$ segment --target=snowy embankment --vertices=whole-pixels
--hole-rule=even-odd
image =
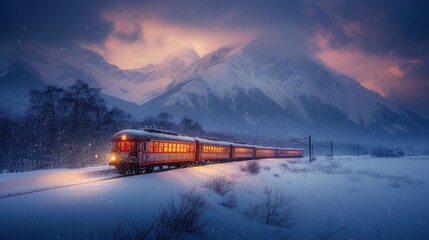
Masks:
[[[29,172],[15,173],[6,173],[0,174],[0,198],[48,190],[50,189],[63,187],[107,179],[117,177],[116,171],[113,167],[105,166],[98,166],[94,167],[89,167],[78,169],[64,169],[42,170]]]
[[[117,225],[128,226],[146,221],[151,222],[159,213],[160,208],[171,198],[178,199],[178,194],[193,189],[205,197],[209,206],[204,212],[201,221],[209,221],[203,230],[203,236],[187,237],[191,239],[282,239],[285,235],[292,239],[429,239],[429,173],[429,157],[413,157],[380,159],[367,157],[336,157],[333,161],[320,156],[316,162],[309,163],[307,159],[268,159],[258,160],[261,166],[259,174],[251,174],[240,170],[246,162],[235,162],[194,167],[108,180],[1,199],[0,239],[91,239],[99,239],[103,232],[113,231]],[[249,206],[254,206],[266,199],[264,190],[268,187],[294,199],[288,206],[292,211],[293,226],[287,228],[265,224],[256,218],[248,218]],[[231,188],[222,196],[205,187],[210,177],[224,176],[231,184]],[[52,171],[41,171],[40,176],[50,177]],[[224,206],[231,198],[236,200],[235,204]]]

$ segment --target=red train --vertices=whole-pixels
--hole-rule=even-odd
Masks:
[[[190,164],[200,164],[209,161],[216,162],[238,160],[281,157],[283,158],[303,156],[303,149],[289,148],[281,148],[267,147],[235,143],[178,135],[172,132],[155,129],[147,129],[143,130],[124,130],[117,133],[112,138],[113,145],[108,164],[116,167],[119,173],[125,175],[133,173],[140,174],[143,170],[148,173],[152,172],[155,166],[161,167],[165,165],[174,166],[186,166]]]

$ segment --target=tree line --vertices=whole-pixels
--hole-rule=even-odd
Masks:
[[[202,127],[199,123],[189,118],[185,117],[177,124],[173,122],[173,116],[165,112],[155,116],[148,116],[141,120],[136,119],[131,115],[118,108],[108,109],[104,100],[100,94],[100,89],[91,87],[83,81],[78,80],[68,88],[49,86],[42,91],[34,89],[30,94],[30,101],[29,106],[24,116],[14,114],[10,109],[0,108],[0,173],[5,169],[13,172],[62,167],[74,168],[97,164],[105,163],[111,146],[110,140],[113,134],[122,129],[129,128],[155,127],[179,132],[185,134],[194,136],[204,134]]]

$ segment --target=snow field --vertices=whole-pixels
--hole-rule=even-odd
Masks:
[[[114,168],[107,166],[97,166],[95,167],[89,167],[78,169],[64,169],[42,170],[29,172],[15,173],[8,173],[0,174],[0,198],[10,196],[37,191],[77,184],[82,184],[88,182],[112,178],[118,176]]]
[[[203,216],[203,220],[208,220],[202,239],[278,239],[279,235],[288,236],[292,239],[329,239],[380,239],[417,239],[428,239],[429,210],[426,204],[429,202],[428,175],[424,173],[429,166],[429,157],[409,157],[394,159],[389,158],[381,159],[366,157],[359,158],[344,156],[330,160],[320,157],[314,163],[309,163],[307,159],[260,159],[261,171],[255,175],[240,171],[241,162],[208,165],[104,181],[7,198],[0,199],[1,212],[0,225],[0,239],[69,239],[75,236],[79,239],[87,239],[91,230],[96,238],[101,229],[113,229],[118,223],[125,226],[131,222],[151,221],[158,213],[160,206],[166,203],[169,198],[177,198],[177,194],[193,188],[205,195],[210,206]],[[294,214],[294,226],[286,229],[261,223],[248,219],[243,212],[252,204],[260,202],[264,196],[263,191],[266,186],[279,190],[296,198],[293,203],[297,210]],[[222,196],[204,187],[204,183],[211,177],[223,176],[234,182],[231,191]],[[231,195],[235,195],[238,205],[230,209],[220,204]],[[10,177],[0,176],[0,185],[6,179],[20,180],[19,174],[4,174]],[[27,173],[31,175],[48,176],[57,170],[49,170]]]

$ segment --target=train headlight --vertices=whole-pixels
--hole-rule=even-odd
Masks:
[[[110,162],[114,162],[116,160],[116,156],[114,155],[113,154],[110,158]]]

